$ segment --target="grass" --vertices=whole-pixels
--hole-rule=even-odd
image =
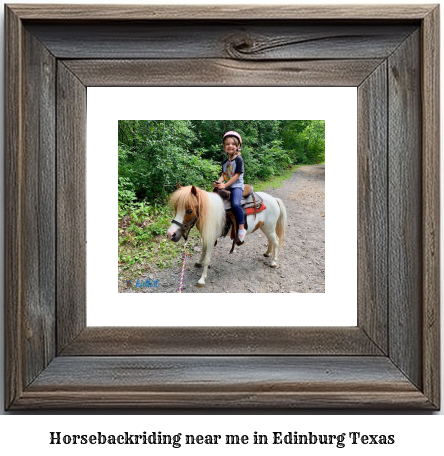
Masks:
[[[291,176],[296,170],[305,165],[294,165],[290,168],[284,171],[282,174],[274,176],[264,181],[254,184],[254,191],[264,191],[268,188],[272,188],[275,189],[281,187],[284,181],[291,177]]]
[[[169,268],[183,256],[183,240],[176,243],[167,240],[166,232],[174,216],[174,211],[167,203],[151,205],[145,202],[135,204],[131,209],[123,209],[119,210],[118,252],[119,276],[123,278],[129,277],[134,278],[148,272],[158,269]],[[268,188],[278,188],[299,168],[305,165],[294,165],[293,167],[285,171],[281,175],[272,177],[264,181],[254,184],[254,191],[263,191]],[[187,254],[193,254],[193,248],[201,243],[200,233],[193,227],[188,238]]]
[[[174,216],[173,209],[166,203],[153,206],[146,203],[140,203],[131,210],[121,210],[118,225],[118,264],[121,277],[134,277],[153,270],[167,268],[171,266],[176,259],[183,251],[183,242],[173,243],[167,239],[166,232]],[[200,233],[193,228],[188,239],[187,252],[192,253],[194,246],[200,244]]]

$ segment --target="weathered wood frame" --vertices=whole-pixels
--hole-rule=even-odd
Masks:
[[[437,5],[316,7],[282,6],[276,8],[243,6],[173,7],[146,6],[6,5],[6,409],[73,407],[255,407],[406,408],[439,409],[439,374],[439,10]],[[358,86],[358,326],[347,328],[97,328],[85,326],[85,182],[86,86],[209,85]]]

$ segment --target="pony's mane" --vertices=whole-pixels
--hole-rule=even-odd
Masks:
[[[188,207],[193,207],[196,203],[196,197],[191,191],[192,186],[187,186],[177,189],[171,196],[170,201],[176,211],[184,210]],[[195,187],[197,191],[197,201],[199,213],[199,218],[206,219],[208,212],[209,200],[207,192]]]
[[[176,212],[184,210],[188,207],[194,207],[197,201],[199,213],[199,217],[196,226],[200,232],[203,238],[208,238],[216,236],[215,240],[220,236],[225,218],[225,212],[221,198],[217,194],[217,199],[214,199],[213,195],[203,190],[196,187],[197,193],[197,197],[191,192],[192,186],[188,186],[177,189],[171,196],[170,201],[171,205],[175,208]]]

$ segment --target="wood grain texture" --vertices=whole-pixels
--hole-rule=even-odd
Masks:
[[[387,25],[380,23],[377,28],[373,25],[366,23],[349,25],[345,24],[326,24],[299,22],[247,21],[231,20],[226,22],[178,21],[143,22],[130,23],[124,22],[113,23],[89,22],[75,23],[29,24],[28,28],[57,58],[98,59],[192,59],[199,58],[246,60],[276,60],[386,58],[418,27],[412,24]]]
[[[23,28],[19,20],[10,10],[5,9],[5,127],[6,131],[5,142],[5,284],[5,408],[9,407],[23,392],[23,334],[22,330],[23,318],[23,277],[22,212],[23,172],[22,168],[23,160],[23,113],[22,109],[23,97],[23,90],[21,66]]]
[[[6,8],[7,115],[6,120],[6,407],[12,409],[34,408],[125,407],[322,408],[333,407],[438,409],[439,405],[439,264],[438,133],[438,11],[435,6],[269,7],[133,7],[16,5]],[[359,90],[360,109],[367,106],[368,116],[360,116],[360,196],[360,211],[371,226],[359,225],[360,237],[372,237],[360,246],[359,273],[366,291],[359,291],[359,328],[267,328],[268,334],[257,328],[85,328],[85,167],[86,83],[136,85],[169,81],[186,86],[193,76],[188,59],[170,61],[181,53],[168,48],[183,34],[177,24],[185,18],[194,29],[182,43],[181,55],[204,56],[205,73],[194,79],[241,86],[246,79],[266,85],[282,84],[363,83]],[[143,44],[163,68],[143,77],[151,62],[130,60],[105,61],[124,48],[125,34],[116,32],[126,19],[136,28],[125,37],[137,53],[136,36],[148,37]],[[56,272],[44,271],[51,257],[51,240],[41,237],[54,225],[42,216],[51,217],[51,194],[55,195]],[[79,61],[72,30],[81,21],[90,34],[79,40],[79,52],[98,56],[92,62]],[[57,149],[52,153],[50,128],[53,99],[51,84],[55,84]],[[55,71],[49,46],[65,51],[67,60],[58,62],[56,83],[50,81]],[[388,240],[384,240],[384,184],[388,182]],[[386,182],[383,174],[384,112],[388,125]],[[57,308],[52,311],[47,292],[51,290],[51,277],[56,283]],[[383,271],[387,269],[389,314],[385,315]],[[56,355],[49,336],[57,317]],[[45,24],[48,42],[33,32]],[[387,265],[377,259],[387,245],[389,253]],[[58,41],[52,32],[59,26],[68,28]],[[51,178],[51,152],[56,162],[56,183]],[[152,31],[139,29],[141,19],[150,20]],[[27,260],[36,265],[27,284]],[[116,31],[115,39],[102,31],[106,29]],[[351,33],[352,24],[365,46]],[[215,19],[226,23],[212,30]],[[198,36],[197,21],[206,32]],[[171,75],[175,66],[184,76]],[[329,18],[329,24],[309,21]],[[36,231],[26,240],[30,225]],[[388,110],[382,106],[386,90]],[[234,9],[240,22],[231,21]],[[31,284],[44,287],[36,293]],[[257,19],[262,27],[252,30]],[[384,88],[384,70],[389,84]]]
[[[373,5],[287,5],[269,6],[247,5],[208,5],[204,6],[182,5],[152,5],[148,6],[138,5],[78,5],[38,5],[12,4],[7,6],[23,20],[62,20],[66,21],[79,20],[189,20],[197,19],[202,20],[232,20],[234,14],[237,19],[258,19],[335,20],[421,20],[428,14],[434,5]]]
[[[111,356],[105,357],[74,357],[57,357],[47,370],[41,374],[31,387],[33,391],[57,387],[59,391],[90,390],[100,388],[117,391],[128,386],[132,391],[167,392],[204,392],[228,390],[232,392],[241,391],[293,391],[305,384],[305,389],[310,391],[323,390],[338,391],[346,384],[353,384],[356,391],[415,391],[411,384],[387,358],[383,357],[299,357],[273,357],[249,356],[229,357],[196,356],[178,357],[172,356],[140,357],[136,356],[127,358]]]
[[[86,165],[86,88],[62,63],[58,62],[57,75],[57,347],[59,352],[75,338],[86,325]]]
[[[358,324],[380,348],[384,354],[388,353],[387,327],[388,321],[388,227],[388,192],[387,169],[388,165],[387,150],[388,133],[387,92],[387,65],[385,61],[358,87],[358,246]]]
[[[55,160],[56,138],[56,104],[55,59],[41,44],[38,40],[26,31],[24,38],[24,70],[26,75],[24,89],[24,149],[26,157],[23,164],[23,182],[26,189],[23,193],[23,247],[26,257],[23,267],[24,276],[23,291],[24,304],[23,311],[25,320],[24,329],[24,352],[26,369],[24,375],[24,385],[30,384],[55,356],[55,327],[56,323],[55,308],[55,269],[56,265],[55,250],[56,229],[55,224]]]
[[[422,107],[423,111],[422,124],[423,133],[422,140],[422,172],[423,222],[422,226],[423,234],[423,281],[425,285],[423,289],[423,320],[422,324],[424,353],[422,362],[424,367],[423,386],[425,392],[433,403],[439,406],[440,402],[440,382],[439,378],[440,366],[440,334],[439,330],[440,314],[440,207],[439,180],[440,158],[440,143],[439,130],[436,126],[440,125],[440,90],[439,53],[440,49],[439,30],[439,5],[423,20],[421,41],[424,58],[422,69]]]
[[[118,355],[122,356],[147,355],[291,355],[381,355],[382,353],[373,341],[358,327],[345,328],[338,327],[324,328],[268,327],[264,328],[256,327],[243,328],[239,327],[212,328],[170,327],[139,327],[88,327],[60,354],[64,356],[101,356]]]
[[[227,86],[261,86],[266,85],[285,86],[357,86],[381,63],[381,59],[326,60],[316,61],[267,61],[255,62],[237,61],[226,59],[181,59],[177,60],[63,60],[64,64],[88,87],[115,86]]]
[[[329,391],[309,392],[305,390],[293,392],[233,392],[225,391],[220,393],[206,392],[185,393],[181,392],[173,393],[157,392],[153,393],[140,391],[135,392],[91,391],[58,392],[55,388],[51,391],[26,391],[18,402],[14,404],[13,410],[46,408],[53,409],[129,409],[144,409],[148,408],[161,409],[200,409],[204,410],[221,409],[250,411],[254,409],[255,413],[260,413],[262,409],[279,409],[287,414],[289,409],[358,409],[362,411],[374,409],[415,410],[434,410],[427,399],[420,391],[399,391],[355,392],[351,384],[344,384],[342,391]]]
[[[422,275],[422,206],[421,119],[420,52],[419,45],[420,35],[418,30],[388,59],[389,133],[389,180],[389,269],[390,273],[389,290],[389,356],[413,383],[420,387],[422,383],[422,317],[421,313],[423,288]]]
[[[287,408],[316,407],[334,407],[338,408],[361,407],[415,407],[430,408],[428,401],[399,371],[387,358],[383,357],[198,357],[176,357],[58,357],[26,392],[17,407],[37,407],[43,403],[52,407],[65,407],[73,405],[77,407],[137,407],[154,406],[158,408],[223,407],[237,408],[256,407],[283,407]]]

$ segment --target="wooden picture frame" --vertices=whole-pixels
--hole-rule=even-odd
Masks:
[[[61,408],[363,408],[440,409],[439,315],[439,7],[435,5],[382,6],[378,5],[252,7],[248,6],[137,6],[37,5],[6,5],[6,282],[6,409]],[[85,189],[86,86],[120,86],[166,86],[206,85],[358,86],[358,327],[302,328],[290,325],[284,328],[231,327],[209,328],[102,328],[86,327]]]

